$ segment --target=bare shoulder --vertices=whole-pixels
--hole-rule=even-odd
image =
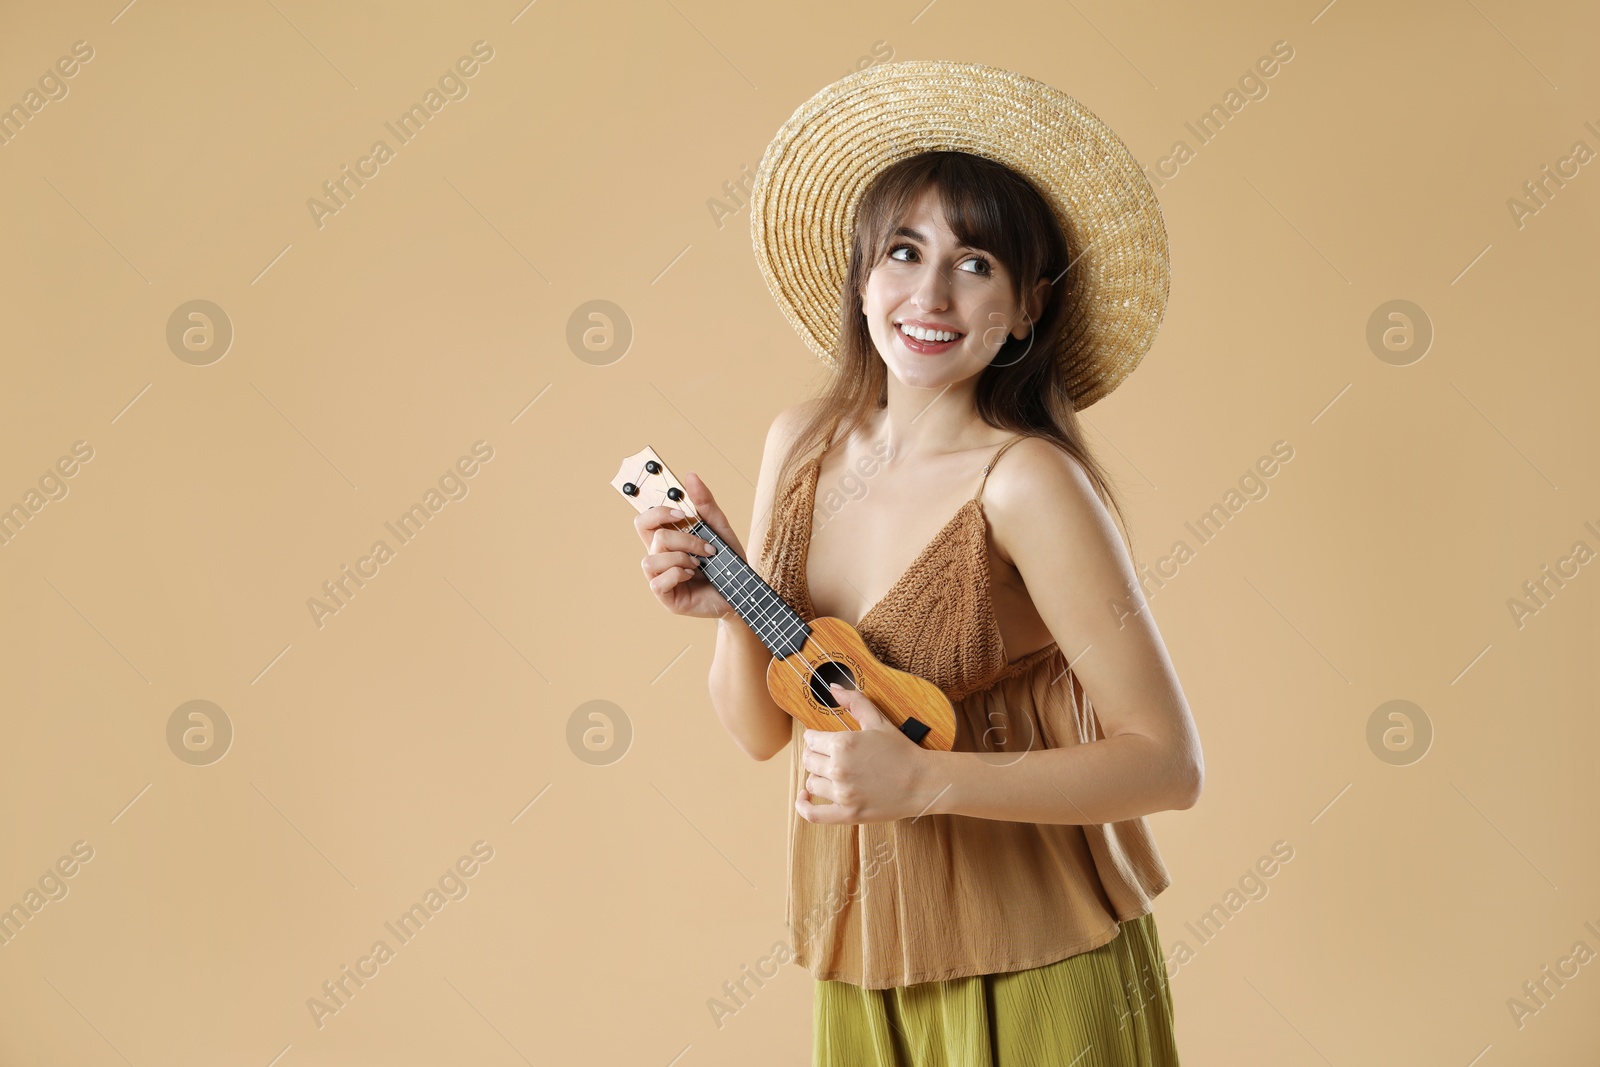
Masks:
[[[822,404],[821,398],[807,398],[782,410],[775,416],[770,424],[764,448],[762,470],[764,474],[773,475],[789,453],[801,429]]]
[[[787,444],[820,406],[822,402],[821,398],[813,397],[804,399],[780,411],[774,418],[769,431],[769,437],[778,437],[780,444]],[[778,458],[782,458],[781,452]]]
[[[1025,545],[1052,545],[1081,556],[1118,539],[1114,522],[1084,466],[1060,445],[1044,437],[1028,437],[1006,450],[989,475],[983,491],[984,507],[999,556],[1015,566],[1015,556],[1030,554]]]
[[[1084,497],[1100,503],[1094,485],[1083,465],[1062,447],[1047,438],[1031,436],[1021,440],[1005,451],[990,473],[984,488],[984,503],[1004,507],[1027,507],[1045,497],[1065,497],[1075,501]]]
[[[751,527],[751,539],[756,551],[760,552],[765,547],[777,485],[780,466],[788,455],[800,430],[822,402],[819,398],[808,398],[782,410],[773,418],[767,433],[756,487]]]

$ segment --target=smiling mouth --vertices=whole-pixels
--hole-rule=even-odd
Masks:
[[[931,353],[943,351],[961,340],[966,335],[953,331],[923,331],[931,335],[926,339],[920,338],[906,329],[902,324],[896,323],[895,331],[906,345],[914,351],[922,353]]]

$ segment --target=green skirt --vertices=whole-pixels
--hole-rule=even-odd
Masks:
[[[1171,998],[1153,913],[1123,922],[1115,939],[1102,946],[1038,968],[874,990],[839,981],[815,981],[813,1067],[1176,1067],[1178,1063]]]

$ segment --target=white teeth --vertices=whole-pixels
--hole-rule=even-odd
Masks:
[[[925,342],[941,342],[953,340],[962,335],[953,332],[929,330],[903,324],[898,324],[898,328],[908,335]]]

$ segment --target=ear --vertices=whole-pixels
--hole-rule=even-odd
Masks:
[[[1048,278],[1041,276],[1037,282],[1031,295],[1029,303],[1029,313],[1032,320],[1036,322],[1042,314],[1049,297],[1053,285]]]
[[[1027,294],[1024,303],[1024,315],[1014,328],[1012,335],[1020,340],[1026,337],[1042,313],[1050,292],[1051,282],[1042,275],[1031,292]]]

